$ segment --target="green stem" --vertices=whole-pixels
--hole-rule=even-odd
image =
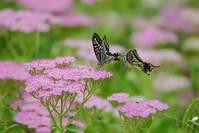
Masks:
[[[36,32],[36,40],[35,38],[36,42],[35,46],[36,44],[35,55],[36,56],[38,56],[40,44],[40,32]]]
[[[63,95],[65,94],[62,94],[60,101],[61,99],[61,106],[59,119],[60,124],[59,122],[60,126],[59,124],[60,132],[63,133],[64,131],[62,122],[63,120],[63,109],[64,109],[63,105],[64,101],[63,100]]]

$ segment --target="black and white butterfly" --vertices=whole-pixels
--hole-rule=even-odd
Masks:
[[[148,75],[150,75],[150,72],[154,69],[159,67],[161,66],[156,66],[150,63],[146,62],[143,61],[139,56],[136,49],[131,49],[133,50],[129,50],[126,55],[126,60],[129,64],[133,66],[137,66],[139,68],[145,73]]]
[[[94,52],[99,63],[97,64],[102,65],[107,64],[112,62],[113,61],[119,60],[118,55],[119,57],[119,53],[111,53],[110,51],[110,47],[107,41],[106,36],[103,37],[103,41],[96,32],[95,34],[94,32],[92,39],[92,41]]]

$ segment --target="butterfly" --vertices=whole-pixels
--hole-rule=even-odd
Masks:
[[[133,50],[129,50],[126,55],[126,61],[131,65],[136,66],[142,70],[142,71],[148,75],[150,75],[150,72],[154,69],[159,67],[161,66],[156,66],[150,63],[146,62],[143,61],[139,56],[136,49],[131,49]]]
[[[102,37],[104,38],[102,40],[97,33],[94,33],[92,37],[92,42],[95,55],[99,63],[98,64],[98,65],[102,65],[110,63],[113,61],[117,61],[119,60],[118,55],[119,57],[119,53],[111,53],[110,51],[110,47],[107,41],[106,36]]]

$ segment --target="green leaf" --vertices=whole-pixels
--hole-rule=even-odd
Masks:
[[[184,114],[183,119],[183,126],[184,130],[188,132],[192,132],[199,131],[199,127],[193,123],[191,121],[192,118],[199,115],[199,99],[197,98],[198,99],[194,99],[190,106],[188,107]]]

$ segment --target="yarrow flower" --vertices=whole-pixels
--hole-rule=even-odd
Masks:
[[[160,102],[157,100],[147,100],[149,101],[135,102],[126,102],[125,104],[121,105],[118,107],[117,108],[120,113],[124,116],[128,118],[145,118],[152,114],[156,113],[156,111],[162,111],[168,109],[168,105]]]
[[[178,39],[176,34],[169,31],[157,28],[151,27],[152,28],[143,29],[145,30],[138,31],[132,34],[132,43],[139,47],[140,46],[150,47],[154,46],[158,44],[163,44],[170,43],[174,44],[177,43]]]
[[[3,9],[5,10],[0,10],[0,27],[13,31],[18,31],[27,33],[36,32],[34,31],[43,32],[48,32],[50,28],[50,25],[59,25],[68,27],[85,26],[93,26],[95,23],[94,19],[92,17],[82,14],[52,14],[44,12],[37,12],[25,10],[15,11],[11,9]]]
[[[114,93],[106,99],[108,99],[108,101],[113,101],[114,102],[115,101],[119,103],[123,103],[127,101],[128,101],[129,95],[128,93],[124,93],[120,92],[122,93]]]
[[[23,64],[18,64],[14,62],[8,61],[0,61],[0,80],[7,79],[21,80],[23,81],[29,78],[30,76],[25,70],[25,68]]]
[[[121,92],[119,93],[115,93],[107,98],[109,99],[107,100],[111,101],[115,101],[119,103],[121,103],[116,106],[116,110],[123,116],[128,119],[137,118],[146,118],[150,115],[156,113],[158,111],[162,111],[168,109],[169,107],[168,105],[157,100],[145,100],[136,101],[131,99],[127,93],[123,93]]]
[[[44,72],[46,70],[57,67],[65,67],[75,61],[75,58],[73,57],[58,57],[52,60],[46,59],[38,60],[34,60],[25,64],[26,68],[26,70],[30,73],[34,75],[35,74],[40,74]]]
[[[34,98],[25,91],[23,91],[20,98],[15,100],[11,103],[11,107],[17,111],[16,115],[14,117],[14,121],[25,125],[29,127],[27,128],[31,128],[35,129],[35,132],[38,133],[42,133],[42,132],[46,133],[50,133],[51,129],[50,120],[51,119],[50,116],[49,112],[38,102],[40,101]],[[78,127],[82,128],[82,129],[86,127],[82,122],[78,120],[75,120],[71,123]],[[63,122],[64,120],[63,124],[66,125],[68,124],[68,119],[64,117]]]
[[[75,93],[80,91],[84,89],[85,87],[85,85],[83,81],[65,80],[67,81],[61,80],[56,80],[58,81],[48,78],[47,76],[41,75],[43,76],[37,75],[39,76],[34,76],[26,81],[26,91],[38,97],[46,97],[60,95],[63,93],[61,92],[66,92]]]
[[[52,70],[50,69],[45,72],[49,77],[57,79],[72,80],[89,79],[97,80],[106,78],[111,76],[113,75],[109,72],[104,71],[100,70],[97,70],[91,67],[87,66],[81,66],[79,67],[75,67],[77,68],[71,67],[70,67],[63,69],[52,69]]]
[[[96,108],[104,108],[108,102],[99,98],[93,97],[92,96],[93,89],[90,85],[92,84],[89,82],[92,78],[93,81],[102,79],[110,77],[112,73],[101,70],[97,70],[94,68],[89,66],[85,66],[73,67],[69,65],[75,60],[73,57],[58,57],[54,59],[35,60],[26,64],[26,69],[31,75],[31,77],[27,79],[25,83],[26,87],[25,90],[40,102],[45,108],[50,115],[50,120],[52,120],[55,127],[56,128],[64,132],[67,130],[65,125],[66,121],[70,124],[81,124],[77,121],[74,121],[75,116],[77,111],[79,110],[79,106],[84,106],[90,108],[96,106]],[[18,101],[12,104],[13,107],[17,108],[17,104],[21,104],[21,101]],[[77,102],[77,98],[79,94],[83,95],[80,102]],[[19,118],[15,120],[26,125],[25,121]],[[27,111],[27,108],[33,108],[28,105],[23,107],[24,111]],[[25,119],[33,119],[31,115],[24,118]],[[90,97],[95,104],[88,101]],[[67,121],[65,117],[64,117],[65,115],[70,116]],[[46,127],[39,130],[46,130]],[[58,124],[55,118],[59,120]],[[83,125],[80,126],[83,127]]]
[[[18,3],[26,8],[32,9],[36,11],[50,12],[54,13],[58,13],[62,12],[61,13],[65,11],[66,9],[70,9],[73,5],[74,4],[73,0],[55,0],[57,1],[53,0],[17,0]]]
[[[84,107],[89,108],[87,109],[95,108],[101,110],[102,110],[108,107],[109,105],[110,107],[110,104],[107,100],[103,99],[100,97],[96,96],[92,96],[85,104]]]
[[[0,27],[2,27],[8,29],[12,31],[19,31],[28,33],[36,31],[43,32],[47,32],[49,29],[49,25],[47,21],[49,20],[51,16],[49,14],[36,12],[29,11],[23,10],[19,11],[15,11],[10,9],[5,9],[0,11]]]
[[[197,28],[196,27],[192,22],[185,18],[183,14],[185,10],[189,9],[185,7],[167,6],[169,7],[165,7],[160,13],[160,16],[159,17],[162,22],[162,26],[172,30],[177,31],[188,33],[190,33],[195,32]]]

